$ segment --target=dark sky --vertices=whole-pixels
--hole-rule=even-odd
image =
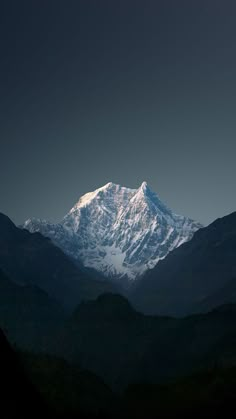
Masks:
[[[235,176],[236,140],[236,1],[198,0],[194,1],[82,0],[2,1],[0,5],[0,142],[0,211],[5,212],[17,223],[33,216],[59,221],[81,195],[110,181],[135,188],[145,180],[173,210],[191,217],[205,224],[236,209]]]

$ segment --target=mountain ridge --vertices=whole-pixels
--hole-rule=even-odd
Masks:
[[[150,314],[166,314],[176,316],[183,316],[192,312],[205,312],[213,308],[218,304],[233,303],[236,301],[236,264],[235,260],[236,238],[236,211],[224,217],[219,218],[207,227],[198,230],[194,235],[192,239],[176,249],[172,252],[152,270],[146,273],[142,280],[137,284],[136,289],[130,297],[134,305],[140,310]]]
[[[31,233],[25,229],[20,229],[6,216],[0,213],[0,268],[10,280],[18,284],[23,285],[35,286],[42,289],[50,296],[62,303],[65,308],[70,310],[82,300],[93,298],[106,291],[112,291],[116,286],[84,269],[80,269],[59,247],[54,245],[52,241],[44,236],[40,232]]]

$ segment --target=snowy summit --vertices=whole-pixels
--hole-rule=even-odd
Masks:
[[[93,268],[108,277],[120,278],[124,277],[133,280],[140,276],[147,270],[153,267],[171,251],[183,243],[191,239],[195,231],[200,228],[200,224],[186,217],[173,213],[148,186],[144,181],[138,189],[131,189],[109,182],[104,186],[82,196],[60,223],[53,224],[43,220],[31,219],[25,222],[23,227],[32,232],[39,231],[44,235],[48,237],[66,253],[87,267]]]

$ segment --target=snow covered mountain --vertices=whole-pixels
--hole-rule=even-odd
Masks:
[[[44,220],[34,219],[27,220],[23,227],[32,232],[38,231],[48,237],[68,255],[81,262],[87,267],[93,268],[109,277],[119,278],[124,277],[133,280],[140,276],[148,269],[152,268],[172,250],[192,238],[194,232],[203,226],[190,219],[172,212],[148,186],[144,181],[138,189],[130,189],[110,182],[98,189],[82,196],[62,221],[57,224],[53,224]]]

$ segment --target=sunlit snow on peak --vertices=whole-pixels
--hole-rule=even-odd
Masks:
[[[50,238],[70,256],[78,260],[88,267],[94,268],[109,277],[120,278],[124,277],[133,280],[143,274],[147,269],[152,268],[172,250],[191,238],[194,233],[201,225],[186,217],[173,213],[148,186],[147,182],[143,182],[138,189],[127,188],[110,182],[103,186],[82,196],[60,223],[55,225],[34,220],[27,220],[24,227],[31,231],[39,231]]]

